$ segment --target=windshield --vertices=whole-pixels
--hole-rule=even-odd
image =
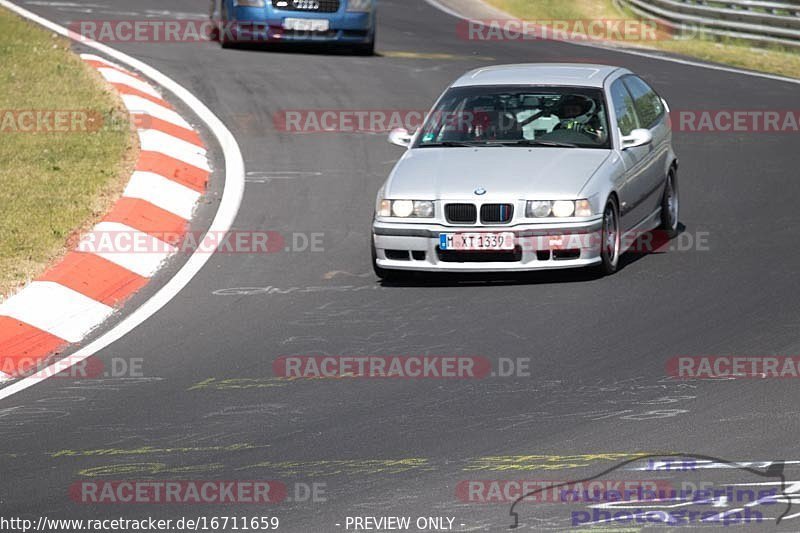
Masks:
[[[471,146],[475,145],[494,146],[555,146],[609,149],[610,145],[607,114],[601,89],[566,87],[544,87],[476,86],[453,88],[445,93],[432,113],[428,116],[415,144],[416,148]]]

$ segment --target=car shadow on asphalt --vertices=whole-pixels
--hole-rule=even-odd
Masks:
[[[350,56],[357,57],[381,57],[380,53],[376,52],[371,56],[357,52],[353,47],[345,44],[317,43],[298,43],[276,42],[257,43],[253,42],[249,43],[244,42],[234,45],[232,49],[245,52],[267,52],[306,55]]]
[[[405,277],[390,281],[386,280],[379,282],[383,288],[406,287],[452,287],[472,285],[535,285],[576,283],[596,281],[605,277],[590,267],[586,268],[560,269],[524,272],[468,273],[450,273],[412,272],[404,273]],[[624,269],[646,257],[668,253],[670,241],[659,232],[647,232],[635,240],[628,251],[620,257],[619,269],[613,276],[619,275]],[[686,225],[679,224],[678,235],[686,232]]]

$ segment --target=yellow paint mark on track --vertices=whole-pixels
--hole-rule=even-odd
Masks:
[[[237,443],[228,445],[197,447],[174,447],[160,448],[149,446],[128,449],[120,448],[108,448],[84,450],[73,450],[67,449],[49,453],[52,458],[64,457],[88,457],[111,456],[120,456],[154,454],[173,454],[196,453],[219,452],[229,452],[265,448],[269,445],[258,445],[247,443]]]
[[[285,386],[289,380],[285,378],[237,378],[225,379],[209,378],[191,386],[187,391],[204,389],[221,390],[254,389],[281,387]]]
[[[79,470],[78,475],[86,477],[95,477],[118,476],[136,475],[149,476],[161,474],[178,475],[201,473],[216,472],[223,470],[225,465],[217,463],[179,467],[171,467],[164,463],[152,463],[128,463],[95,467]]]
[[[468,55],[456,55],[445,53],[430,53],[406,51],[381,51],[380,55],[384,57],[407,59],[443,60],[474,60],[493,61],[496,59],[488,56]]]
[[[547,470],[560,470],[587,467],[599,462],[621,461],[651,455],[651,452],[638,452],[634,453],[610,453],[567,455],[526,455],[490,456],[473,459],[463,470],[467,471],[524,471]]]
[[[415,472],[419,473],[441,471],[443,465],[430,458],[411,457],[394,459],[313,460],[309,461],[265,461],[238,467],[218,463],[202,464],[191,466],[170,466],[165,463],[129,463],[96,467],[80,470],[79,475],[89,477],[136,474],[140,475],[181,474],[226,470],[247,471],[265,471],[271,475],[289,476],[322,477],[326,476],[393,475]],[[488,456],[471,459],[459,470],[467,472],[485,471],[498,472],[522,472],[540,470],[562,470],[587,467],[599,463],[614,463],[654,455],[650,452],[625,452],[570,455],[526,455]],[[58,456],[106,457],[123,454],[110,453],[106,450],[90,450],[85,452],[65,451],[57,452]],[[202,448],[198,451],[232,451],[253,449],[259,446],[238,444],[226,446]],[[191,448],[144,448],[132,450],[145,450],[140,453],[160,453],[154,450],[195,450]],[[459,468],[451,463],[454,468]]]
[[[330,460],[308,461],[284,461],[278,462],[266,461],[238,468],[237,470],[266,469],[273,473],[278,473],[285,476],[299,475],[308,476],[349,475],[398,474],[413,471],[436,471],[435,467],[426,458],[402,458],[404,459]]]

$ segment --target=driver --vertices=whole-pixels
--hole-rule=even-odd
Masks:
[[[555,129],[571,130],[587,134],[599,140],[605,135],[598,116],[598,107],[596,103],[593,99],[586,96],[574,94],[568,94],[563,97],[559,103],[557,115],[560,121]]]

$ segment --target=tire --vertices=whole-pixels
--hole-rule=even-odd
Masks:
[[[355,45],[354,50],[355,54],[361,56],[373,56],[375,53],[375,37],[373,33],[371,40],[367,43]]]
[[[680,211],[679,192],[677,176],[677,170],[673,166],[670,170],[665,183],[665,188],[661,204],[661,224],[659,228],[665,234],[668,239],[673,239],[679,234],[679,219]]]
[[[614,274],[619,268],[621,236],[619,210],[616,199],[612,196],[607,202],[603,212],[603,221],[601,233],[601,263],[596,266],[596,270],[599,275],[604,276]]]
[[[218,0],[211,0],[209,7],[209,15],[210,27],[208,36],[210,41],[218,41],[219,37],[219,28],[218,23],[215,18],[216,12],[216,7]]]
[[[236,43],[228,37],[230,34],[230,27],[227,14],[227,9],[225,1],[223,0],[220,13],[220,20],[221,28],[217,29],[219,43],[223,49],[230,49],[235,47]]]

